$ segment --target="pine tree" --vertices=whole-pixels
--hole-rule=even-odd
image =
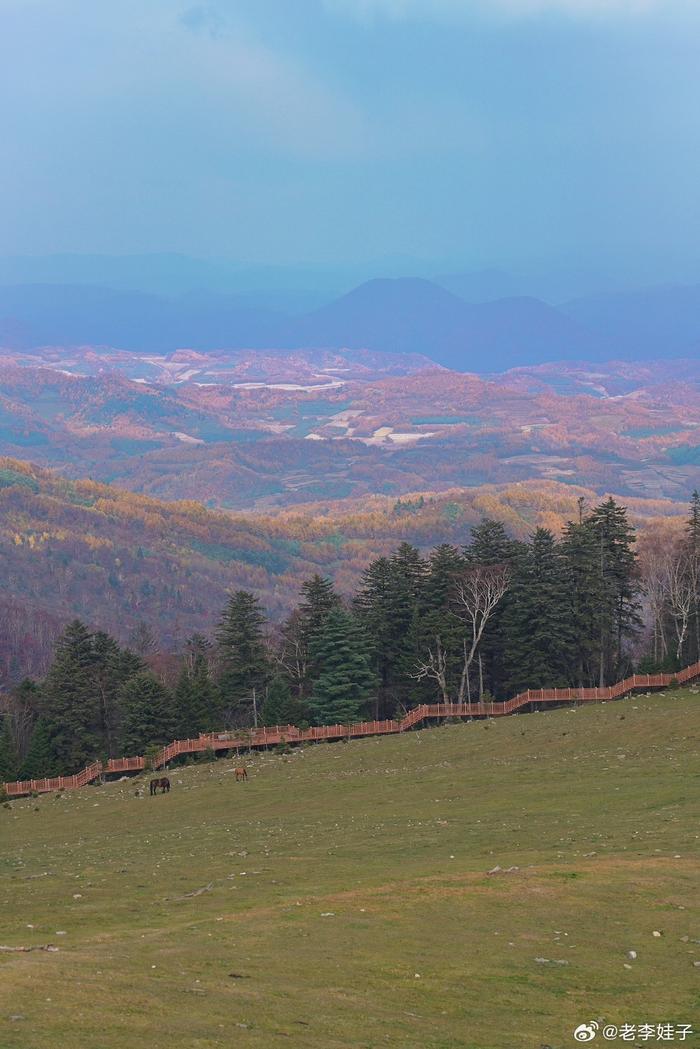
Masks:
[[[570,608],[569,619],[573,641],[572,668],[572,685],[579,687],[595,685],[599,671],[599,622],[600,608],[603,598],[599,567],[600,559],[598,538],[589,520],[584,519],[577,523],[569,522],[565,530],[561,545],[565,586],[568,592]]]
[[[122,710],[121,741],[122,753],[128,756],[143,754],[149,746],[164,745],[172,740],[174,733],[174,722],[171,697],[168,691],[150,671],[144,671],[127,679],[120,690],[120,701]]]
[[[96,662],[92,635],[80,620],[74,620],[67,628],[57,643],[53,661],[46,678],[43,690],[43,711],[59,773],[72,774],[94,760],[102,750],[101,717],[99,699],[95,679]]]
[[[310,709],[315,724],[345,724],[358,720],[363,709],[370,699],[375,682],[370,666],[366,643],[361,631],[351,615],[338,607],[329,613],[322,633],[315,642],[313,654],[319,667],[319,672],[310,701]]]
[[[277,726],[296,725],[307,720],[307,712],[304,705],[297,698],[292,695],[288,681],[279,675],[275,675],[270,682],[267,688],[261,711],[261,718],[264,726]]]
[[[223,713],[221,707],[221,696],[218,688],[211,675],[209,661],[210,643],[201,635],[194,635],[187,643],[187,650],[174,695],[175,730],[178,738],[196,738],[200,733],[213,731],[223,725]]]
[[[571,684],[574,644],[572,631],[570,597],[566,582],[564,561],[550,530],[538,528],[513,562],[508,608],[502,620],[503,632],[507,640],[505,664],[508,694],[512,695],[527,688],[564,687]]]
[[[6,716],[0,721],[0,790],[4,782],[10,782],[17,779],[18,765],[15,743],[10,728],[10,719]]]
[[[485,517],[480,523],[472,529],[470,543],[463,550],[470,563],[487,566],[508,563],[517,551],[517,545],[508,535],[502,522]]]
[[[258,601],[252,593],[241,590],[232,594],[224,611],[217,635],[221,669],[219,684],[227,719],[232,724],[250,724],[255,696],[262,696],[270,673],[269,660],[264,635],[265,620]]]
[[[93,680],[99,708],[97,730],[99,734],[102,752],[110,757],[119,756],[119,726],[120,720],[119,693],[122,686],[130,677],[145,670],[145,665],[139,657],[128,650],[122,650],[114,639],[103,632],[96,632],[92,638],[92,647],[94,659]]]
[[[414,642],[413,632],[417,602],[416,578],[408,574],[400,556],[380,558],[371,563],[363,574],[362,581],[354,603],[354,608],[367,640],[372,668],[378,683],[375,718],[392,716],[398,704],[407,702],[412,682],[410,676],[412,670]]]
[[[308,694],[313,682],[318,675],[319,669],[313,655],[314,648],[325,627],[330,612],[342,606],[340,599],[335,591],[331,579],[316,574],[303,583],[301,589],[302,601],[299,607],[300,619],[300,641],[307,655],[306,674],[302,695]]]
[[[57,761],[49,726],[45,719],[41,718],[35,724],[27,753],[20,767],[18,775],[20,779],[37,779],[55,776],[62,773]],[[78,771],[77,767],[74,771]]]
[[[636,556],[634,550],[635,536],[633,527],[628,522],[626,508],[619,506],[611,496],[595,509],[588,520],[597,538],[599,559],[598,566],[598,581],[600,590],[599,623],[599,684],[603,686],[606,680],[613,680],[626,671],[624,645],[638,630],[641,625],[639,594],[640,588],[637,578]]]

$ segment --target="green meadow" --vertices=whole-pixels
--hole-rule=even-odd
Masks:
[[[403,735],[250,755],[248,783],[235,783],[232,759],[171,769],[172,793],[150,798],[142,778],[18,801],[0,809],[0,946],[59,949],[0,952],[0,1046],[4,1049],[211,1049],[215,1047],[327,1049],[397,1047],[404,1049],[558,1049],[574,1045],[573,1030],[580,1024],[692,1023],[700,1030],[699,698],[692,690],[606,704],[432,728]]]

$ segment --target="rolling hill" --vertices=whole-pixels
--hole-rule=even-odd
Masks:
[[[700,369],[697,361],[592,364],[577,362],[520,368],[488,377],[438,368],[418,354],[393,355],[365,350],[219,353],[132,354],[87,346],[18,353],[0,365],[0,454],[57,468],[72,478],[88,477],[161,498],[189,498],[229,509],[267,509],[319,500],[525,480],[532,477],[572,481],[629,495],[684,499],[699,484],[697,419],[700,408]]]
[[[294,605],[301,582],[316,571],[333,577],[342,593],[351,593],[367,563],[406,540],[426,549],[441,542],[465,543],[472,525],[488,515],[502,520],[513,536],[525,536],[539,524],[556,530],[576,515],[579,494],[595,503],[596,493],[571,485],[534,481],[526,485],[495,485],[395,498],[379,497],[315,504],[306,510],[254,516],[209,511],[196,502],[165,503],[90,481],[73,481],[19,461],[0,459],[0,571],[3,581],[0,633],[1,681],[7,682],[29,671],[40,672],[58,626],[76,616],[125,640],[140,621],[147,621],[166,648],[197,631],[209,631],[217,621],[230,587],[256,591],[272,619],[277,621]],[[685,506],[667,501],[628,500],[633,520],[685,515]]]

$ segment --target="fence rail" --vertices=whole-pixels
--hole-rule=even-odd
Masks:
[[[527,690],[506,701],[458,704],[424,704],[413,708],[400,720],[369,721],[345,725],[320,726],[302,729],[292,725],[268,727],[242,732],[220,732],[201,734],[197,739],[175,740],[153,755],[152,768],[161,768],[178,755],[226,749],[247,749],[289,743],[310,742],[405,732],[422,721],[438,718],[455,717],[469,718],[507,716],[533,703],[601,702],[616,699],[635,690],[666,687],[675,681],[681,684],[700,677],[700,660],[675,674],[633,675],[611,686],[591,688],[560,688]],[[147,763],[142,755],[110,759],[105,763],[97,761],[74,775],[4,783],[4,792],[11,797],[81,787],[106,775],[143,770]]]

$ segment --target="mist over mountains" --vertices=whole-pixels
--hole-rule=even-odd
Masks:
[[[98,263],[96,275],[114,284],[58,282],[60,276],[85,277],[85,263],[0,264],[0,277],[40,275],[44,280],[0,285],[0,345],[12,350],[49,345],[102,345],[140,352],[169,352],[184,347],[195,349],[366,349],[387,352],[417,352],[444,366],[463,371],[490,372],[523,365],[559,360],[643,360],[693,356],[700,345],[700,285],[659,285],[636,291],[582,297],[555,305],[530,295],[516,294],[517,281],[498,271],[428,280],[416,277],[380,278],[365,281],[337,296],[328,276],[324,287],[316,274],[258,270],[243,273],[176,256],[165,268],[120,258]],[[151,289],[145,292],[126,285],[141,281]],[[228,284],[239,287],[235,294],[219,290]],[[160,284],[169,294],[152,290]]]

